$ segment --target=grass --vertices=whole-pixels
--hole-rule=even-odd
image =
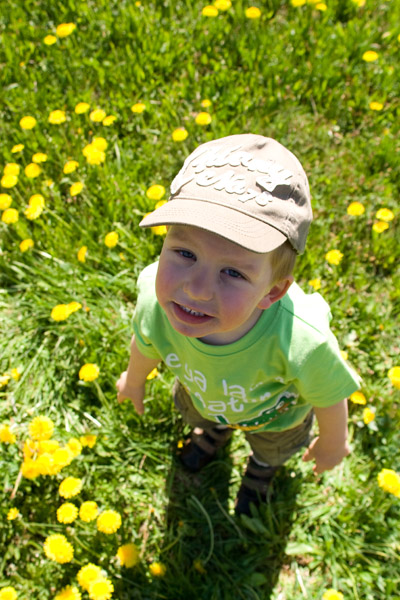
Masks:
[[[68,0],[64,3],[10,0],[0,18],[1,50],[1,166],[16,162],[21,168],[17,185],[0,191],[11,196],[20,218],[15,224],[0,223],[0,376],[20,367],[20,377],[0,387],[0,424],[10,424],[18,439],[15,444],[0,443],[1,502],[0,579],[2,587],[12,586],[20,598],[54,599],[67,584],[77,586],[76,572],[90,561],[102,567],[114,586],[113,598],[150,600],[195,598],[199,600],[320,600],[329,587],[341,592],[346,600],[399,600],[399,499],[378,487],[377,474],[384,468],[400,471],[399,438],[399,393],[388,378],[388,370],[398,364],[400,298],[398,200],[400,188],[399,107],[400,6],[394,2],[356,4],[351,0],[328,0],[326,11],[309,3],[297,8],[282,0],[259,1],[260,19],[245,18],[246,1],[234,0],[232,7],[214,18],[202,17],[202,3],[186,1],[145,2]],[[145,414],[141,419],[129,404],[116,405],[115,383],[128,358],[138,273],[159,254],[163,238],[138,227],[141,216],[155,207],[145,192],[153,183],[167,187],[188,154],[201,142],[226,135],[251,131],[277,138],[300,157],[311,183],[315,219],[306,251],[297,264],[297,280],[311,294],[310,280],[318,278],[333,315],[332,326],[342,348],[363,378],[362,392],[376,415],[372,424],[363,423],[363,405],[350,405],[351,455],[335,470],[315,479],[310,466],[294,456],[280,471],[270,500],[255,518],[237,520],[231,511],[247,457],[247,445],[237,433],[218,461],[196,477],[184,474],[176,458],[177,443],[189,432],[170,401],[171,375],[164,369],[149,383]],[[23,447],[32,418],[44,414],[55,422],[54,438],[64,444],[89,432],[98,436],[93,448],[87,447],[57,475],[19,478]],[[59,484],[67,475],[84,479],[82,493],[70,501],[96,500],[101,510],[112,508],[122,515],[122,527],[112,536],[97,531],[95,522],[58,523]],[[47,535],[62,532],[74,545],[74,560],[63,565],[47,559],[42,547]],[[104,163],[90,166],[81,151],[95,137],[104,137],[108,144]],[[120,544],[136,544],[140,555],[134,568],[122,568],[115,556]],[[42,193],[46,207],[38,219],[28,220],[24,213],[31,195]],[[49,47],[42,40],[61,23],[76,23],[76,30]],[[48,154],[38,178],[28,179],[23,170],[37,151]],[[50,317],[53,306],[76,301],[83,307],[58,323]],[[390,208],[395,217],[381,234],[372,230],[379,208]],[[84,363],[97,363],[101,373],[93,383],[79,380],[79,370]],[[89,113],[96,107],[117,118],[110,127],[90,120]],[[330,265],[324,256],[331,248],[340,250],[344,257],[338,266]],[[66,121],[58,126],[48,123],[48,114],[57,109],[65,111]],[[352,201],[362,201],[366,212],[357,218],[346,213]],[[205,109],[213,116],[207,128],[197,125],[194,117]],[[170,135],[176,127],[186,127],[188,138],[176,144]],[[103,239],[112,230],[119,234],[118,246],[108,249]],[[32,130],[23,130],[18,122],[29,114],[38,121]],[[161,561],[167,568],[163,577],[151,575],[150,564]],[[78,160],[79,168],[69,175],[62,171],[68,159]],[[70,186],[79,180],[85,184],[81,194],[71,197]],[[79,115],[73,110],[78,102],[88,102],[91,111]],[[361,56],[370,49],[378,52],[378,60],[367,63]],[[29,237],[35,245],[23,253],[18,244]],[[130,107],[140,101],[147,106],[142,114],[133,113]],[[76,258],[82,245],[88,248],[85,263]],[[18,519],[6,520],[11,506],[19,509]],[[369,102],[381,102],[382,110],[372,110]],[[21,152],[10,152],[17,143],[25,145]],[[204,99],[212,101],[209,109],[201,106]]]

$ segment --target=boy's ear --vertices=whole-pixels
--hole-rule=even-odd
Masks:
[[[272,287],[266,295],[262,298],[257,307],[263,310],[267,309],[274,303],[281,299],[286,293],[294,280],[293,276],[290,275],[279,282]]]

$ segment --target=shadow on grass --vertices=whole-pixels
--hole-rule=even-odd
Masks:
[[[232,483],[233,463],[226,447],[215,461],[207,466],[201,473],[193,475],[185,471],[177,458],[173,461],[166,483],[169,501],[166,511],[165,535],[161,552],[161,560],[168,565],[165,576],[147,583],[141,590],[140,599],[192,600],[268,600],[271,596],[285,560],[285,547],[291,530],[292,520],[296,505],[296,496],[302,480],[298,477],[292,478],[284,467],[276,474],[273,492],[268,503],[262,506],[259,513],[255,512],[252,518],[243,517],[239,519],[232,514],[232,503],[238,483]]]

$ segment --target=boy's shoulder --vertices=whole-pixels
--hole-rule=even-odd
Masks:
[[[319,293],[315,292],[311,294],[307,294],[295,281],[291,286],[286,294],[281,300],[281,308],[294,320],[323,334],[329,331],[329,326],[332,316],[329,305]]]

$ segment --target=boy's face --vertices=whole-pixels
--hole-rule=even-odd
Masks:
[[[156,281],[156,292],[159,303],[164,310],[172,327],[184,336],[199,338],[206,343],[217,345],[227,344],[238,340],[254,326],[262,312],[285,294],[293,280],[290,276],[272,287],[270,257],[266,254],[254,253],[210,232],[191,226],[174,225],[169,228],[160,257]]]

